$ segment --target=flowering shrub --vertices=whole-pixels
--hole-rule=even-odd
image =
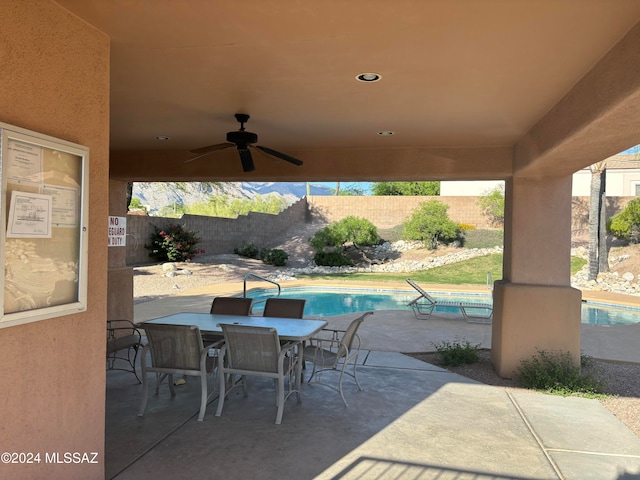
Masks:
[[[181,225],[169,225],[165,230],[154,226],[154,232],[151,236],[151,244],[144,247],[150,251],[149,256],[154,259],[160,261],[185,261],[190,260],[197,254],[202,254],[206,251],[195,247],[201,241],[197,236],[197,231],[188,231]]]

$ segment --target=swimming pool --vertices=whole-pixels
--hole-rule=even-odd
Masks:
[[[282,289],[281,297],[288,298],[306,299],[304,314],[309,316],[318,315],[330,316],[372,310],[412,310],[406,305],[419,295],[413,291],[381,289],[339,288],[321,287],[293,287]],[[632,307],[596,302],[587,302],[582,304],[581,323],[599,325],[619,325],[640,323],[640,309]],[[435,292],[428,292],[435,298],[442,301],[462,301],[492,305],[492,298],[490,293]],[[258,312],[262,310],[265,298],[273,297],[276,291],[272,289],[260,289],[248,292],[247,296],[253,298],[255,306],[253,311]],[[434,311],[438,313],[460,313],[459,309],[438,306]]]

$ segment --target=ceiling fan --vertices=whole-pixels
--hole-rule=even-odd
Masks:
[[[186,163],[190,162],[219,150],[236,147],[238,151],[244,172],[249,172],[255,170],[255,166],[253,160],[249,147],[257,149],[267,154],[296,165],[301,166],[303,162],[293,157],[264,146],[254,145],[258,140],[257,134],[245,130],[244,124],[249,120],[250,115],[237,113],[235,117],[240,124],[240,129],[237,131],[228,132],[226,136],[227,142],[207,146],[192,150],[191,152],[199,155],[186,161]]]

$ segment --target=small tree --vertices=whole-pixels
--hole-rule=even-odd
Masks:
[[[134,210],[143,211],[147,212],[147,209],[141,202],[139,198],[132,198],[129,204],[128,210],[131,211],[136,211]]]
[[[620,239],[628,241],[630,243],[640,243],[640,198],[632,199],[623,210],[609,219],[607,227],[607,231]]]
[[[488,218],[490,223],[495,226],[504,226],[504,210],[505,204],[504,185],[500,185],[486,192],[484,196],[480,197],[478,203],[484,215]]]
[[[435,200],[431,200],[426,202],[422,202],[412,214],[409,220],[404,224],[403,233],[403,237],[408,240],[418,240],[423,241],[426,247],[432,249],[436,249],[439,242],[446,243],[451,243],[457,239],[463,241],[462,231],[459,224],[450,220],[447,214],[448,206],[441,203]]]
[[[378,182],[373,184],[371,190],[373,195],[380,196],[436,196],[440,195],[440,182],[436,181],[429,182]]]

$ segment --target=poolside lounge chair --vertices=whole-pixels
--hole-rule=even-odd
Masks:
[[[411,279],[406,280],[414,289],[420,293],[420,296],[409,302],[408,306],[411,306],[417,319],[428,319],[436,306],[440,306],[460,309],[465,320],[472,323],[491,323],[493,313],[493,309],[492,305],[457,301],[440,301],[435,299],[431,296]]]

